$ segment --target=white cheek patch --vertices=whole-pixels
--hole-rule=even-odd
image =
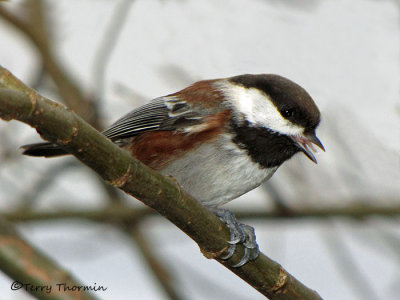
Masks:
[[[249,121],[252,124],[268,128],[279,133],[289,135],[302,135],[304,131],[303,128],[291,122],[283,117],[278,110],[269,97],[261,91],[255,88],[248,88],[228,83],[218,86],[224,94],[230,99],[232,108],[233,108],[239,118],[241,113],[243,115],[245,120]]]

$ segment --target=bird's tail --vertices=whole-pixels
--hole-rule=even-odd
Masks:
[[[62,148],[58,145],[50,143],[37,143],[33,144],[30,144],[21,146],[22,150],[24,148],[23,155],[34,156],[55,157],[56,156],[68,155],[70,153],[67,152]]]

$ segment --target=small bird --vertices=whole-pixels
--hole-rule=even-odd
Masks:
[[[317,151],[314,144],[325,151],[315,132],[320,122],[320,112],[310,95],[299,85],[283,77],[272,74],[245,74],[228,78],[199,81],[176,93],[157,98],[125,115],[103,132],[106,137],[127,151],[134,157],[160,173],[174,177],[181,187],[217,215],[230,229],[230,237],[228,254],[219,258],[226,260],[232,257],[237,244],[242,244],[245,248],[245,253],[240,262],[232,267],[239,267],[256,258],[259,252],[253,228],[237,221],[231,211],[219,207],[257,187],[271,177],[280,165],[297,153],[302,151],[311,161],[318,163],[313,153]],[[49,157],[68,154],[59,145],[48,143],[24,145],[24,155]]]

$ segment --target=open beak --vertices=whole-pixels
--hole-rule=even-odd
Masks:
[[[318,146],[321,150],[325,151],[324,147],[320,141],[316,136],[315,134],[309,134],[311,135],[296,136],[292,136],[292,138],[303,153],[311,160],[315,163],[317,163],[317,161],[314,155],[317,151],[317,149],[313,145]]]

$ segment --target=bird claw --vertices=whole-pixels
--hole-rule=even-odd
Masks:
[[[234,245],[235,245],[241,242],[241,239],[239,238],[236,239],[227,241],[229,243],[227,244]]]
[[[230,245],[228,248],[228,252],[225,256],[221,256],[220,259],[223,260],[229,260],[233,255],[236,248],[236,245],[234,244]]]
[[[237,268],[242,266],[247,263],[250,259],[250,254],[251,250],[249,248],[245,248],[245,252],[240,262],[234,265],[232,265],[233,268]]]
[[[231,211],[224,209],[219,208],[215,208],[211,209],[221,221],[223,221],[230,230],[230,239],[228,242],[229,246],[226,255],[219,258],[222,260],[229,260],[233,255],[236,249],[236,245],[242,244],[245,249],[244,255],[238,264],[232,265],[232,267],[237,268],[242,266],[248,262],[255,260],[258,256],[259,252],[259,248],[256,242],[256,238],[254,230],[252,227],[241,223],[237,221],[234,215]]]

